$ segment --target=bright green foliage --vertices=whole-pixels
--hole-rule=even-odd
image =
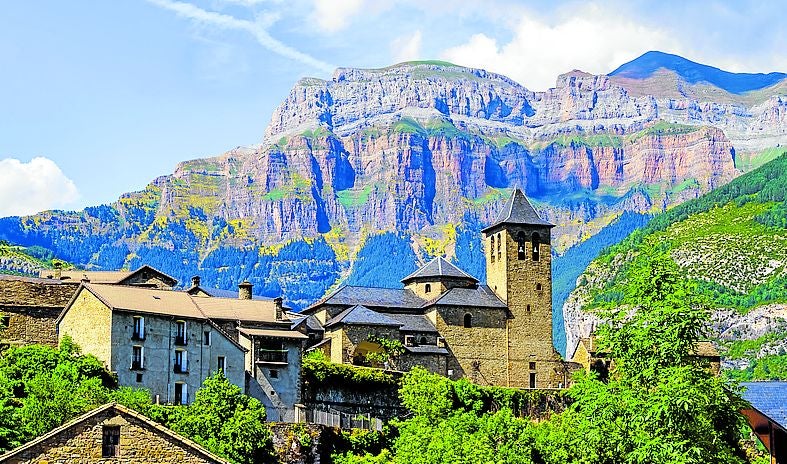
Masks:
[[[700,129],[698,126],[692,126],[666,122],[667,121],[658,121],[658,122],[640,131],[630,135],[627,137],[628,141],[633,142],[643,137],[649,136],[678,135],[694,132]]]
[[[381,352],[370,352],[365,355],[366,360],[375,365],[384,365],[389,362],[395,362],[395,360],[405,352],[404,345],[398,340],[373,335],[369,335],[368,339],[370,342],[378,344],[381,348]]]
[[[243,394],[239,387],[230,383],[221,373],[217,373],[205,380],[201,388],[196,392],[194,402],[187,406],[180,408],[172,422],[167,425],[174,430],[201,444],[210,450],[235,462],[242,463],[259,462],[270,457],[272,442],[270,431],[265,424],[265,408],[259,401]]]
[[[305,383],[320,384],[326,384],[337,383],[347,388],[370,391],[382,388],[389,388],[398,385],[398,379],[392,375],[380,369],[343,364],[330,363],[320,351],[313,351],[303,358],[302,369],[302,378]]]

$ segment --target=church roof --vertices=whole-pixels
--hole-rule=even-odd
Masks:
[[[541,226],[553,227],[554,225],[542,219],[541,218],[525,195],[519,188],[515,188],[511,196],[499,214],[496,220],[489,226],[483,229],[483,233],[497,226],[505,224],[536,225]]]
[[[411,332],[438,333],[432,322],[424,315],[420,314],[405,314],[397,313],[395,314],[388,314],[386,315],[398,321],[403,325],[400,327],[400,331]]]
[[[463,271],[453,264],[441,257],[436,257],[414,272],[400,281],[406,283],[414,279],[442,277],[469,280],[473,282],[478,282],[478,280]]]
[[[414,309],[421,308],[425,302],[409,289],[397,289],[370,287],[350,286],[344,286],[325,298],[306,309],[303,313],[308,314],[311,310],[324,304],[337,305],[351,305],[349,306],[361,305],[377,307],[395,308]]]
[[[385,326],[402,327],[402,323],[384,314],[379,313],[361,305],[356,305],[343,311],[326,323],[324,327],[329,327],[337,324],[356,325],[370,325]]]
[[[481,285],[476,288],[470,288],[456,287],[449,290],[431,304],[432,305],[443,306],[447,305],[454,306],[466,306],[492,308],[507,308],[507,305],[497,297],[489,287],[485,285]]]

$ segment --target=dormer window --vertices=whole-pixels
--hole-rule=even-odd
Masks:
[[[431,284],[427,283],[426,285],[425,283],[425,293],[431,293]]]

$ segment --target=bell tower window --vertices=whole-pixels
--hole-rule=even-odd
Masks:
[[[531,240],[532,244],[532,257],[533,261],[539,261],[539,253],[540,237],[538,233],[533,233]]]
[[[501,246],[502,238],[502,233],[500,233],[499,235],[498,233],[497,250],[497,256],[498,260],[501,260],[502,258]]]
[[[431,284],[427,283],[426,285],[425,283],[425,293],[431,293]]]
[[[527,260],[526,245],[526,240],[525,236],[523,232],[518,232],[516,240],[517,242],[517,254],[519,260]]]
[[[493,263],[495,263],[495,257],[496,259],[495,250],[495,237],[496,236],[492,235],[491,240],[491,245],[490,249],[491,261]]]

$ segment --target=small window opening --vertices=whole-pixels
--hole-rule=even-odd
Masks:
[[[533,261],[539,261],[539,255],[540,237],[538,233],[533,233],[531,240],[532,244],[532,257]]]
[[[495,250],[495,237],[494,234],[491,238],[491,248],[490,246],[491,262],[494,263],[495,263],[495,257],[496,259]]]
[[[0,327],[4,328],[8,328],[10,324],[10,316],[6,315],[0,315]]]
[[[102,457],[120,457],[120,426],[103,426],[102,431]]]
[[[209,331],[204,331],[204,337],[203,344],[206,346],[210,346],[211,344],[211,332]]]
[[[464,328],[471,328],[472,326],[472,315],[468,313],[464,315]]]
[[[429,283],[425,284],[425,292],[427,293],[431,293],[431,284],[427,284]]]
[[[529,305],[526,305],[526,310],[527,312],[531,312],[531,305],[527,304]]]
[[[275,369],[272,369],[268,372],[270,373],[270,377],[274,379],[278,379],[279,377],[279,371]]]
[[[141,383],[143,380],[143,374],[139,373],[137,373],[136,376],[136,381],[137,383]]]
[[[226,364],[226,360],[224,356],[219,356],[217,359],[217,368],[219,372],[224,373],[225,373]]]
[[[530,373],[529,380],[529,388],[533,388],[532,389],[536,388],[536,373]]]
[[[426,337],[421,337],[419,341],[420,346],[421,345],[425,345],[427,344],[427,340]]]
[[[526,240],[525,236],[523,232],[519,232],[517,235],[517,252],[518,260],[527,260],[526,244]]]
[[[536,283],[536,289],[537,291],[541,291],[542,289],[542,284],[540,283]]]
[[[498,235],[497,248],[497,256],[498,260],[501,260],[502,258],[501,246],[502,238],[502,233],[499,233]]]
[[[529,369],[532,370],[536,370],[536,362],[529,362]]]

